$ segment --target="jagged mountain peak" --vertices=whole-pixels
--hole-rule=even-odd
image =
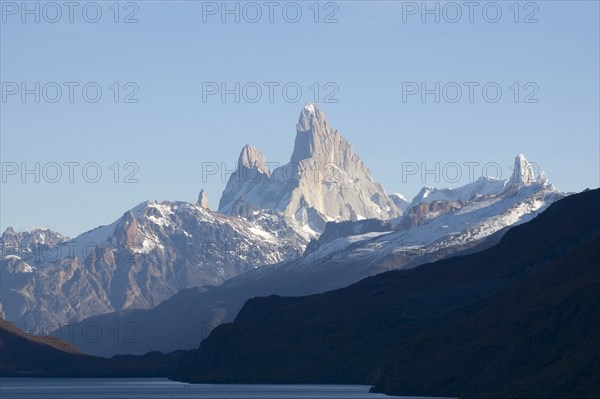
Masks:
[[[57,232],[47,228],[41,227],[30,228],[24,231],[15,231],[13,227],[9,225],[0,237],[0,246],[4,254],[12,253],[16,251],[20,251],[40,245],[46,245],[51,247],[69,239],[69,238]]]
[[[219,211],[226,214],[246,215],[257,210],[264,209],[279,211],[317,232],[323,229],[327,221],[357,220],[367,218],[389,219],[401,215],[402,211],[388,196],[381,185],[374,182],[370,171],[353,149],[349,142],[341,136],[339,132],[330,127],[324,112],[316,104],[309,103],[302,109],[298,123],[294,147],[290,163],[277,168],[269,176],[266,166],[262,169],[263,173],[244,173],[251,170],[241,168],[231,175],[219,204]],[[245,147],[241,154],[253,157],[254,165],[264,163],[264,157],[258,152]],[[243,165],[246,160],[241,157],[239,162]]]
[[[523,154],[518,154],[515,159],[513,173],[508,183],[509,187],[515,184],[527,186],[535,182],[535,173],[533,167],[527,160]]]
[[[266,164],[265,158],[261,151],[254,146],[247,144],[242,149],[239,156],[237,169],[241,170],[242,168],[255,169],[260,172],[265,174],[270,175],[270,172]]]
[[[325,113],[313,103],[309,103],[302,110],[296,127],[297,132],[292,156],[290,162],[298,164],[305,159],[312,159],[318,162],[327,163],[333,163],[337,164],[343,154],[341,153],[346,147],[350,147],[348,142],[329,126]]]
[[[52,229],[45,227],[31,227],[21,231],[16,231],[12,226],[8,226],[2,235],[7,234],[12,235],[10,234],[25,235],[30,235],[41,234],[45,233],[60,234],[57,232],[52,230]]]
[[[242,215],[254,210],[251,206],[248,207],[246,196],[252,189],[270,180],[271,172],[266,163],[264,155],[255,147],[251,145],[245,145],[241,151],[238,160],[237,169],[230,177],[220,199],[218,208],[219,212],[226,214],[235,214]]]
[[[512,176],[508,179],[506,184],[507,188],[515,186],[520,187],[525,186],[529,186],[533,184],[543,185],[551,189],[555,189],[548,179],[544,171],[541,171],[536,177],[534,167],[526,158],[523,154],[518,154],[515,159]]]

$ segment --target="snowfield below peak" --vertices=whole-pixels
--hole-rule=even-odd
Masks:
[[[364,278],[387,270],[408,268],[466,251],[478,250],[480,246],[488,246],[499,240],[501,236],[508,228],[531,220],[554,202],[566,196],[548,183],[530,182],[526,184],[507,185],[505,181],[481,179],[473,184],[453,190],[426,190],[435,194],[431,197],[424,196],[418,204],[416,198],[404,216],[388,221],[389,226],[375,224],[380,231],[356,231],[358,221],[345,228],[346,236],[330,238],[327,227],[319,240],[309,245],[302,258],[276,265],[272,268],[253,271],[236,277],[223,284],[228,287],[232,287],[256,283],[260,285],[279,284],[282,288],[275,289],[274,294],[291,295],[304,295],[343,287]],[[419,215],[421,207],[426,215]],[[419,216],[415,220],[415,210]]]

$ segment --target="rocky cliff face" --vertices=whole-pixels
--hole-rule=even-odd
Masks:
[[[219,211],[226,214],[245,215],[257,209],[267,209],[276,210],[317,232],[322,232],[327,221],[358,220],[368,218],[388,219],[402,215],[402,211],[385,192],[382,186],[374,182],[370,171],[346,140],[335,130],[330,127],[324,113],[315,104],[307,104],[302,111],[297,126],[297,131],[293,153],[289,163],[276,169],[272,173],[267,169],[264,156],[254,147],[247,146],[243,149],[238,162],[238,169],[230,178],[219,205]]]

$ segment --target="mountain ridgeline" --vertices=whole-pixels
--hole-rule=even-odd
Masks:
[[[125,212],[121,218],[71,239],[43,229],[20,233],[7,229],[2,238],[0,315],[29,333],[48,334],[62,338],[85,353],[94,356],[137,355],[158,351],[165,353],[197,348],[216,326],[232,321],[247,301],[257,296],[296,296],[320,294],[345,287],[389,270],[418,270],[425,263],[480,252],[496,245],[510,228],[530,221],[567,195],[557,190],[542,173],[537,175],[523,154],[515,157],[513,175],[506,179],[482,178],[453,189],[426,187],[410,202],[400,194],[388,194],[373,178],[370,171],[345,138],[331,127],[323,111],[309,103],[301,111],[296,127],[294,147],[289,163],[271,171],[263,154],[250,144],[242,149],[235,172],[230,177],[215,212],[205,192],[201,189],[195,203],[147,201]],[[491,294],[501,278],[458,302],[473,301]],[[350,373],[354,382],[366,379]],[[90,331],[99,332],[91,340]]]
[[[217,327],[197,350],[172,352],[166,355],[154,352],[141,356],[118,356],[108,359],[84,355],[76,347],[52,337],[35,337],[0,319],[0,376],[43,377],[146,377],[169,376],[176,380],[211,383],[325,383],[374,384],[373,391],[399,395],[438,396],[457,396],[463,398],[594,398],[600,389],[599,353],[600,327],[600,273],[598,269],[600,252],[600,189],[570,196],[555,203],[532,221],[510,229],[496,246],[474,254],[446,259],[408,270],[392,271],[368,278],[346,288],[304,297],[270,296],[248,300],[233,322]]]
[[[425,187],[410,202],[400,194],[387,194],[346,139],[330,126],[322,110],[310,103],[301,110],[290,162],[271,171],[261,151],[246,144],[214,212],[204,191],[200,190],[196,203],[147,201],[125,212],[118,220],[71,238],[41,228],[19,233],[9,227],[0,238],[2,253],[0,260],[0,317],[15,324],[0,321],[0,374],[16,376],[167,376],[190,382],[301,383],[369,383],[379,392],[406,395],[481,397],[585,397],[600,390],[598,370],[598,254],[600,229],[598,190],[568,196],[554,188],[543,172],[537,174],[522,153],[515,158],[512,176],[506,179],[482,177],[457,189]],[[51,333],[53,337],[35,337],[27,333]]]
[[[530,220],[565,195],[554,188],[542,173],[537,176],[523,155],[516,156],[512,177],[502,180],[484,177],[454,190],[426,187],[409,203],[399,194],[387,195],[349,144],[327,121],[324,112],[310,103],[300,113],[293,152],[289,163],[271,172],[263,155],[253,146],[245,146],[219,202],[219,212],[210,211],[207,193],[200,191],[196,204],[181,202],[143,202],[115,222],[72,238],[54,238],[43,244],[60,256],[44,257],[26,245],[15,245],[20,236],[8,231],[2,236],[4,255],[0,262],[3,271],[0,315],[32,333],[50,333],[69,339],[86,353],[107,356],[196,348],[215,326],[233,319],[246,300],[258,295],[308,295],[345,287],[363,278],[394,269],[406,269],[462,253],[480,251],[498,242],[507,229]],[[80,331],[88,325],[100,326],[103,331],[111,331],[112,326],[137,326],[134,340],[114,340],[109,332],[90,342]],[[79,333],[69,334],[76,323]]]
[[[600,254],[600,189],[570,196],[553,204],[538,217],[527,223],[510,229],[495,246],[479,253],[446,259],[408,270],[392,271],[365,279],[346,288],[304,297],[271,296],[252,299],[245,304],[233,322],[218,326],[198,349],[182,358],[176,377],[181,380],[208,383],[371,383],[376,391],[399,395],[456,396],[471,398],[594,397],[600,390],[599,350],[600,334],[600,273],[597,266]]]
[[[183,289],[218,284],[240,273],[301,255],[310,237],[276,212],[262,211],[244,219],[222,215],[198,205],[181,202],[159,202],[147,201],[137,206],[110,225],[102,226],[71,239],[51,240],[42,245],[32,245],[25,241],[17,242],[18,237],[8,231],[1,237],[3,254],[0,263],[2,270],[0,316],[33,333],[48,333],[60,326],[92,316],[125,309],[152,308]]]
[[[293,155],[289,164],[270,173],[261,152],[248,145],[241,151],[237,170],[231,177],[219,203],[219,212],[210,211],[206,193],[201,190],[196,204],[169,201],[161,202],[147,201],[126,212],[118,220],[69,239],[51,231],[36,230],[19,234],[9,227],[1,237],[2,252],[0,268],[4,271],[0,289],[4,294],[0,302],[0,315],[30,332],[47,333],[59,326],[101,314],[124,310],[153,308],[184,289],[217,285],[241,273],[301,257],[309,241],[320,234],[328,221],[354,220],[372,217],[383,219],[399,216],[402,212],[386,194],[381,185],[374,183],[368,169],[341,135],[330,127],[322,111],[312,104],[302,110],[297,127],[297,136]]]
[[[293,296],[314,294],[348,286],[366,277],[390,270],[414,268],[424,263],[460,254],[480,251],[497,243],[509,227],[531,220],[550,204],[564,196],[549,185],[534,182],[527,185],[522,182],[507,186],[505,180],[502,185],[495,183],[496,194],[479,195],[480,180],[458,190],[470,201],[449,199],[421,202],[409,209],[403,217],[385,222],[372,219],[341,222],[329,222],[319,238],[310,242],[301,256],[267,267],[260,267],[238,275],[217,286],[186,289],[151,309],[137,310],[129,309],[82,319],[79,329],[98,326],[105,332],[113,326],[137,325],[135,340],[115,342],[109,334],[91,342],[80,334],[75,335],[72,342],[87,353],[105,356],[127,353],[142,354],[152,350],[159,350],[166,353],[174,350],[194,348],[219,324],[233,320],[245,301],[256,296],[277,295]],[[59,336],[68,338],[71,326],[65,326],[55,333]]]

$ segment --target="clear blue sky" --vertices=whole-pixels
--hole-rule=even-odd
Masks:
[[[468,167],[462,166],[462,179],[436,182],[434,175],[402,175],[403,162],[434,169],[436,164],[476,162],[475,177],[481,176],[483,165],[494,162],[502,167],[502,177],[508,177],[515,154],[522,153],[542,168],[556,187],[566,192],[599,186],[599,9],[597,1],[543,1],[520,5],[516,23],[513,2],[499,2],[503,16],[494,24],[495,10],[482,1],[469,22],[469,9],[461,8],[462,18],[451,24],[457,10],[440,3],[440,23],[421,13],[406,2],[346,1],[320,5],[319,22],[315,24],[313,2],[299,2],[303,13],[298,23],[287,22],[295,18],[295,8],[279,3],[269,23],[269,9],[261,5],[262,19],[250,24],[256,10],[240,4],[240,23],[232,15],[208,14],[222,2],[178,1],[154,1],[122,2],[117,24],[111,1],[100,1],[102,16],[96,24],[83,19],[83,1],[74,11],[72,24],[66,7],[58,23],[47,22],[57,16],[55,8],[40,9],[40,23],[13,7],[22,3],[2,1],[1,46],[1,78],[5,100],[1,105],[1,153],[5,181],[1,187],[1,229],[46,226],[71,236],[112,221],[143,200],[178,200],[194,202],[200,189],[206,189],[212,208],[216,208],[225,182],[218,175],[202,180],[202,163],[217,163],[233,169],[242,145],[255,144],[271,162],[286,163],[291,155],[298,116],[305,102],[314,101],[311,85],[318,81],[321,95],[318,102],[333,125],[347,138],[388,192],[401,192],[411,199],[422,186],[456,186],[469,182]],[[231,94],[223,104],[218,95],[203,100],[203,82],[263,84],[263,97],[256,104],[245,100],[255,95],[251,88],[236,104]],[[453,81],[464,87],[463,96],[456,104],[448,101],[456,95],[452,83],[437,104],[431,94],[422,102],[419,94],[403,99],[403,82],[425,82],[429,88]],[[104,172],[98,184],[83,180],[82,165],[94,161]],[[103,90],[99,102],[89,104],[82,96],[81,87],[93,81]],[[504,91],[498,102],[488,102],[482,97],[481,87],[492,81]],[[304,90],[296,104],[282,95],[281,86],[293,81]],[[20,93],[9,94],[24,81],[29,89],[40,81],[40,103],[30,93],[22,103]],[[35,183],[35,175],[12,175],[14,166],[34,168],[40,162],[40,183]],[[129,161],[140,167],[134,175],[138,183],[123,183],[126,173],[136,171]],[[264,82],[279,82],[271,103]],[[478,82],[472,104],[464,82]],[[324,96],[337,86],[336,103],[324,103]],[[123,98],[137,86],[136,103],[123,103]],[[56,93],[51,81],[62,86],[62,98],[50,104]],[[69,103],[66,82],[75,82],[73,103]],[[64,162],[77,162],[71,183]],[[119,82],[119,103],[114,103],[112,83]],[[62,177],[55,183],[54,163],[61,165]],[[87,7],[86,19],[94,20],[96,9]],[[536,103],[524,103],[524,97],[535,92]],[[323,19],[333,13],[337,23],[323,23]],[[519,82],[519,102],[514,102],[515,82]],[[131,13],[138,23],[121,23]],[[122,170],[115,184],[114,163]],[[94,168],[88,170],[88,181],[94,178]]]

